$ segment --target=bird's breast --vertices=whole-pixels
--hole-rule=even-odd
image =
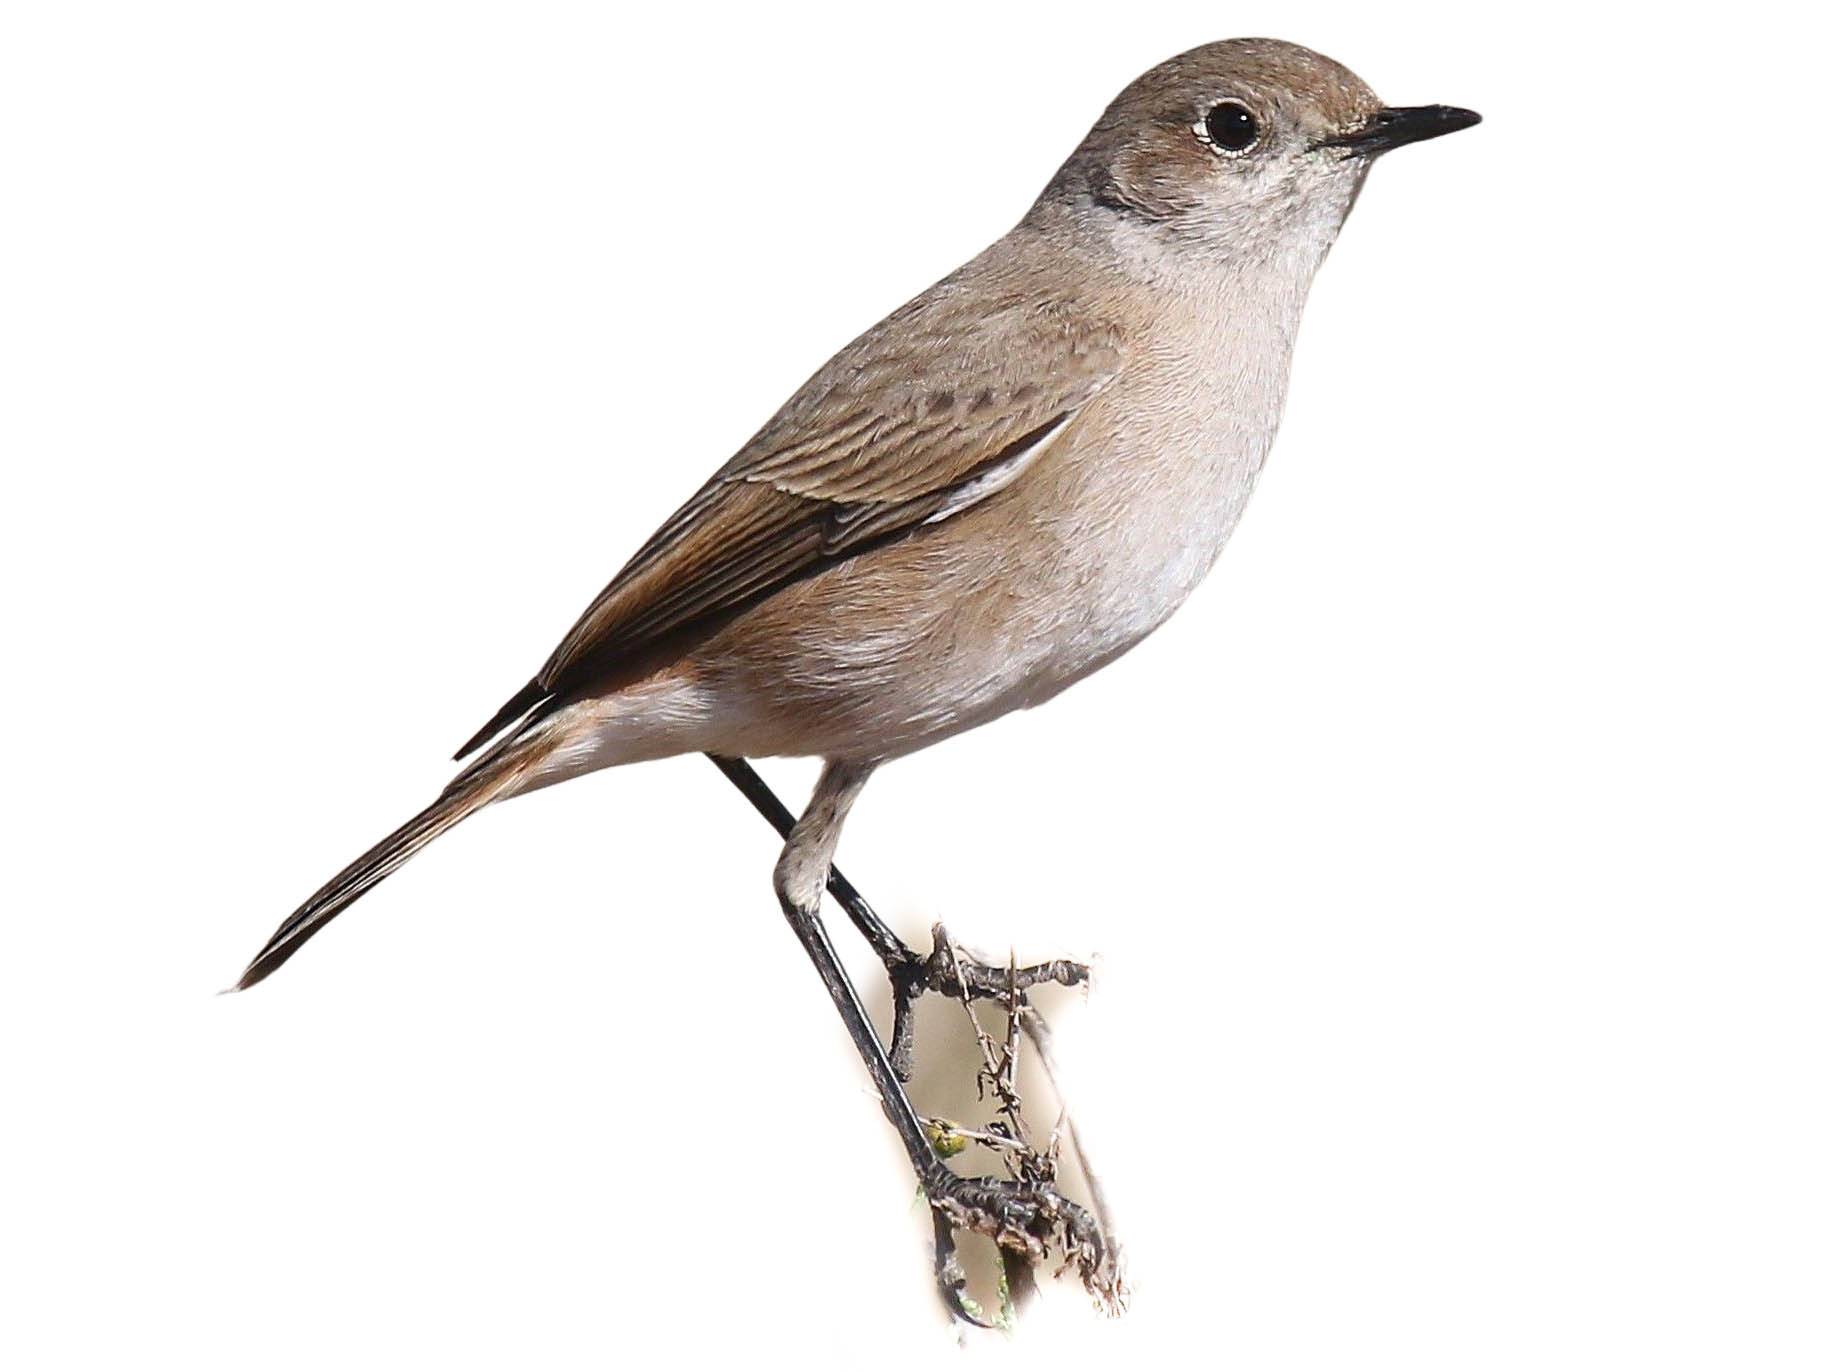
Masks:
[[[1085,426],[1053,475],[1057,487],[1036,497],[1051,528],[1051,552],[1059,562],[1050,589],[1072,608],[1080,630],[1068,651],[1088,661],[1105,660],[1147,635],[1179,607],[1211,569],[1240,519],[1271,445],[1281,410],[1286,368],[1275,355],[1252,369],[1233,365],[1218,376],[1207,366],[1212,356],[1190,351],[1166,360],[1099,397],[1084,416]]]

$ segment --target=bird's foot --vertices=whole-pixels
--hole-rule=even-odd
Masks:
[[[1011,1180],[957,1176],[947,1171],[925,1188],[935,1227],[935,1276],[942,1298],[955,1318],[985,1328],[1004,1327],[1022,1292],[1033,1288],[1033,1272],[1048,1262],[1057,1262],[1056,1277],[1073,1272],[1100,1308],[1116,1315],[1126,1303],[1120,1249],[1105,1236],[1099,1221],[1089,1210],[1060,1194],[1047,1167],[1048,1176],[1031,1175]],[[987,1319],[978,1303],[966,1294],[966,1277],[956,1251],[957,1235],[968,1231],[993,1240],[1004,1260],[1005,1312],[1001,1319]]]

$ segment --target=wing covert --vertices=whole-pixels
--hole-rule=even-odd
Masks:
[[[947,299],[942,285],[893,314],[830,361],[723,468],[661,526],[591,604],[535,678],[471,744],[610,662],[643,655],[701,626],[710,627],[805,576],[927,524],[953,517],[1016,482],[1119,370],[1123,350],[1116,330],[1015,299],[969,318],[964,299]]]

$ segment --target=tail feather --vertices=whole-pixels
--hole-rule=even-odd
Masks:
[[[400,867],[432,841],[497,798],[551,750],[538,740],[512,740],[459,775],[437,800],[336,875],[281,924],[231,989],[243,991],[265,979],[344,909]]]

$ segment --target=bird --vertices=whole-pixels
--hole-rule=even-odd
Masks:
[[[988,1218],[992,1231],[1031,1224],[1053,1202],[1014,1183],[957,1177],[940,1161],[818,917],[847,813],[879,767],[1016,710],[1036,707],[1121,656],[1160,626],[1208,574],[1240,519],[1280,424],[1296,333],[1311,283],[1381,154],[1478,124],[1477,113],[1446,105],[1391,107],[1340,63],[1287,41],[1234,38],[1167,59],[1124,87],[1009,233],[840,349],[631,556],[523,687],[457,752],[463,768],[431,804],[332,878],[280,925],[231,990],[262,982],[356,899],[479,809],[600,769],[696,752],[709,755],[787,834],[772,878],[777,901],[831,995],[936,1212],[936,1232]],[[783,755],[823,760],[809,803],[792,824],[746,760]],[[845,882],[846,907],[889,963],[897,943]]]

